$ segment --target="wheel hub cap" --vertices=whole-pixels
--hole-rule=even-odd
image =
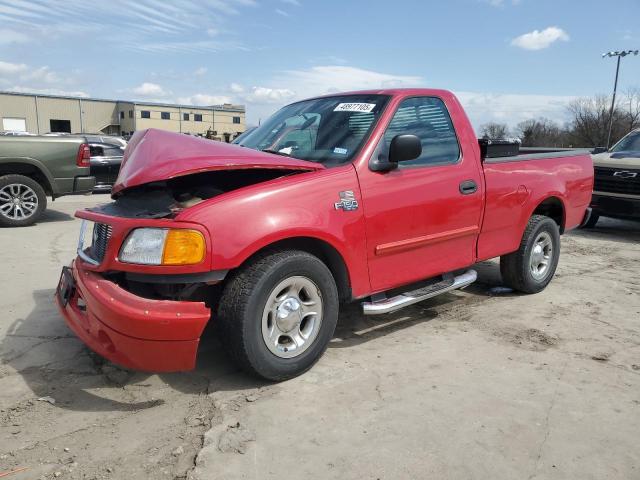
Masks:
[[[539,280],[543,280],[549,272],[553,256],[553,244],[551,236],[546,232],[541,232],[536,238],[530,254],[530,271],[534,279]]]
[[[277,324],[281,331],[287,333],[294,329],[295,327],[299,326],[302,320],[300,309],[301,309],[301,304],[299,300],[292,297],[290,297],[283,301],[277,309]]]
[[[28,186],[23,184],[10,184],[0,188],[0,215],[12,220],[23,220],[32,216],[36,211],[38,207],[38,199],[34,190]]]
[[[314,282],[305,276],[294,276],[281,281],[272,291],[268,298],[264,308],[262,319],[262,335],[266,346],[274,355],[280,358],[292,358],[301,354],[312,345],[318,335],[322,321],[323,300],[320,291]]]

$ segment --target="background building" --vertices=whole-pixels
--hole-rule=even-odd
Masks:
[[[84,98],[8,92],[0,92],[0,130],[24,131],[36,134],[52,132],[85,133],[101,133],[127,136],[138,130],[153,128],[196,135],[212,135],[222,140],[229,141],[245,130],[245,106],[226,104],[223,105],[201,106]]]

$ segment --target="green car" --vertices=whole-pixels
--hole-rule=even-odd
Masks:
[[[90,176],[90,149],[84,138],[67,136],[0,136],[0,227],[18,227],[30,225],[37,221],[47,207],[47,195],[54,199],[64,195],[91,192],[95,182],[95,178]]]

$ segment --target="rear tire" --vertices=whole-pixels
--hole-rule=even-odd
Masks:
[[[519,249],[515,252],[501,257],[500,268],[503,280],[506,285],[518,291],[531,294],[540,292],[546,287],[553,277],[558,263],[560,251],[560,238],[558,225],[551,218],[540,215],[533,215],[530,219],[523,235]]]
[[[46,208],[47,202],[45,191],[39,183],[29,177],[11,174],[0,177],[0,227],[22,227],[30,225],[37,221]]]
[[[267,252],[233,274],[225,286],[218,307],[218,320],[224,345],[234,362],[245,371],[268,380],[284,380],[304,373],[321,357],[333,335],[337,321],[339,304],[337,287],[330,270],[320,259],[306,252],[293,250],[277,252]]]
[[[592,212],[592,213],[589,219],[585,224],[581,226],[581,228],[586,229],[595,227],[600,217],[600,215],[596,213]]]

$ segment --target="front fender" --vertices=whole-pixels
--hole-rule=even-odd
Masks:
[[[258,251],[280,241],[305,237],[322,241],[334,248],[342,257],[347,268],[354,296],[361,296],[370,291],[366,257],[366,248],[364,218],[357,178],[352,165],[288,176],[278,180],[241,189],[221,195],[181,213],[176,219],[196,222],[206,226],[211,235],[212,247],[212,270],[230,270],[238,267]],[[335,208],[335,203],[340,201],[340,192],[352,191],[359,204],[357,209],[349,211]]]

